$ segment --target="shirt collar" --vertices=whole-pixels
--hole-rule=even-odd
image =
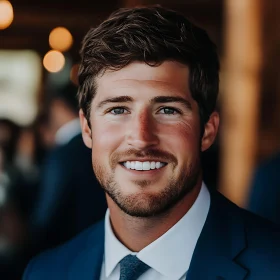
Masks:
[[[55,135],[55,143],[58,145],[63,145],[67,143],[73,138],[81,132],[81,128],[79,118],[76,118],[74,119],[60,127],[57,131]]]
[[[208,190],[203,183],[199,194],[195,202],[186,214],[170,229],[166,233],[137,253],[138,254],[132,252],[121,243],[115,236],[112,230],[109,217],[109,210],[107,210],[105,221],[105,272],[107,278],[110,275],[120,261],[129,254],[136,254],[139,259],[166,277],[171,277],[179,279],[182,276],[188,271],[193,253],[197,242],[208,214],[210,206],[210,195]]]
[[[126,256],[132,253],[132,252],[119,241],[114,234],[110,223],[109,210],[108,208],[105,217],[105,257],[105,273],[106,277],[110,277],[109,276],[120,261]]]

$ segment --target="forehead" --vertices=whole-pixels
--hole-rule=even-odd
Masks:
[[[119,70],[115,71],[107,71],[100,77],[96,77],[96,83],[97,89],[96,94],[103,94],[107,95],[108,92],[123,88],[135,91],[156,90],[163,91],[178,92],[187,94],[189,91],[189,69],[187,65],[172,61],[166,61],[158,66],[150,66],[142,62],[134,62]]]

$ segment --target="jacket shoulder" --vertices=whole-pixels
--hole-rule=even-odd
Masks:
[[[280,258],[280,226],[274,223],[269,220],[251,212],[245,209],[241,208],[220,194],[218,194],[218,201],[221,206],[220,210],[228,212],[227,219],[234,223],[242,223],[244,227],[244,232],[246,236],[246,240],[248,248],[252,250],[259,250],[268,251],[273,252],[271,251],[277,250]]]
[[[104,237],[104,220],[103,220],[85,230],[72,239],[63,244],[59,246],[45,251],[34,257],[29,263],[24,272],[23,280],[33,280],[38,279],[42,280],[53,279],[64,279],[63,277],[67,275],[70,267],[74,264],[76,258],[82,251],[87,250],[89,246],[91,247],[98,246]]]
[[[246,233],[247,237],[248,247],[262,248],[266,248],[271,251],[277,250],[279,255],[279,262],[280,260],[280,226],[274,223],[269,220],[255,214],[244,209],[241,209],[242,213],[244,217]]]

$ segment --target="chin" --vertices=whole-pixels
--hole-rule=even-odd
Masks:
[[[112,192],[106,191],[111,198],[120,209],[127,214],[134,217],[152,217],[164,214],[174,207],[177,203],[183,199],[187,192],[179,192],[175,189],[169,188],[157,193],[154,192],[142,191],[132,194],[124,194],[119,191],[114,191]]]
[[[163,212],[163,208],[161,197],[159,194],[154,194],[143,193],[139,194],[135,194],[126,196],[118,205],[120,209],[131,216],[140,217],[147,217],[154,216]]]

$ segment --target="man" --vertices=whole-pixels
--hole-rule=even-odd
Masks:
[[[81,53],[82,57],[79,79],[80,117],[84,142],[92,151],[93,170],[106,193],[108,208],[105,220],[95,225],[69,242],[34,259],[25,271],[24,280],[43,279],[96,279],[121,280],[182,279],[194,280],[217,279],[237,280],[280,279],[280,238],[279,231],[274,225],[239,208],[217,193],[210,193],[202,181],[200,154],[211,146],[218,130],[219,116],[215,109],[218,87],[219,65],[215,47],[205,32],[191,23],[181,14],[159,7],[144,8],[122,9],[114,13],[96,28],[90,30],[84,38]]]
[[[107,207],[104,193],[100,187],[92,171],[91,158],[91,151],[84,145],[81,133],[81,129],[78,114],[77,87],[71,84],[68,84],[52,97],[49,106],[49,126],[54,135],[54,146],[48,154],[42,169],[42,174],[39,186],[38,194],[31,220],[32,226],[32,243],[34,243],[34,252],[40,251],[55,246],[66,241],[95,222],[103,218]]]

